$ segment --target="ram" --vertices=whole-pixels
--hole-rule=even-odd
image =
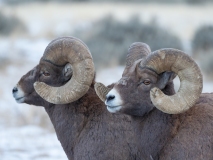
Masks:
[[[25,103],[38,106],[43,106],[48,114],[56,132],[58,138],[67,156],[71,160],[107,160],[111,159],[122,160],[140,159],[140,153],[135,146],[138,140],[136,135],[133,130],[130,118],[125,115],[116,116],[109,113],[105,107],[104,103],[99,99],[94,90],[95,76],[93,60],[89,50],[85,44],[77,38],[69,37],[62,37],[52,41],[47,47],[38,65],[21,78],[16,87],[13,88],[13,95],[18,103]]]
[[[105,103],[109,112],[131,115],[135,128],[140,136],[140,143],[139,147],[144,154],[140,159],[183,160],[198,160],[203,159],[208,160],[213,159],[213,93],[207,93],[201,94],[203,85],[202,75],[198,66],[193,59],[183,52],[175,49],[162,49],[151,53],[150,47],[146,44],[140,42],[136,42],[131,45],[128,51],[127,57],[126,66],[121,79],[116,83],[114,85],[113,89],[111,90],[100,83],[96,83],[95,86],[96,91],[100,98],[105,101]],[[173,80],[176,75],[177,74],[180,79],[180,88],[176,94],[175,92],[173,82]]]

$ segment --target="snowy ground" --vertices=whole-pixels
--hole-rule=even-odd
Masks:
[[[67,159],[67,158],[54,132],[51,124],[43,108],[39,107],[30,106],[25,104],[17,104],[14,99],[12,95],[12,89],[21,77],[23,75],[28,71],[34,67],[38,62],[43,53],[44,49],[49,42],[48,40],[44,40],[42,39],[34,41],[29,40],[25,39],[19,39],[18,41],[8,40],[0,40],[0,45],[1,51],[0,55],[3,60],[0,64],[0,83],[2,84],[0,90],[0,158],[2,160],[54,160],[58,159],[63,160]]]
[[[43,40],[31,41],[25,39],[20,41],[8,42],[0,41],[0,49],[4,44],[5,53],[0,55],[5,57],[5,62],[5,66],[1,66],[0,73],[0,83],[2,84],[0,92],[0,150],[1,160],[16,160],[20,159],[25,160],[33,159],[37,160],[42,160],[67,159],[58,141],[47,116],[42,107],[37,107],[31,106],[24,104],[17,104],[13,98],[11,92],[13,87],[17,82],[21,76],[34,67],[38,62],[49,40]],[[120,79],[124,68],[123,66],[102,70],[97,72],[97,81],[101,82],[107,85],[115,82]],[[213,82],[204,82],[204,87],[203,92],[213,92]],[[6,43],[14,43],[12,48]],[[8,56],[13,58],[8,59]]]
[[[61,146],[57,139],[55,134],[51,133],[46,130],[36,126],[25,126],[21,127],[15,127],[1,131],[0,138],[1,138],[0,142],[0,159],[3,160],[63,160],[67,159],[67,158],[63,151]]]
[[[213,10],[213,4],[199,5],[189,5],[179,4],[173,5],[169,4],[167,5],[135,3],[128,3],[124,4],[122,3],[79,3],[62,4],[56,3],[45,3],[41,5],[39,4],[30,4],[14,6],[0,6],[0,9],[9,15],[15,15],[23,21],[27,25],[28,31],[34,36],[55,34],[53,35],[60,35],[69,33],[75,28],[85,28],[90,26],[91,22],[99,19],[109,14],[111,14],[120,20],[125,21],[130,17],[136,14],[140,16],[142,21],[146,22],[150,22],[153,18],[163,27],[178,35],[181,35],[182,40],[190,40],[193,36],[194,32],[199,26],[209,24],[213,24],[213,18],[212,20]]]
[[[194,5],[193,7],[180,5],[173,7],[169,5],[164,5],[124,4],[125,5],[118,4],[90,4],[84,5],[83,3],[70,5],[62,4],[50,4],[48,3],[42,6],[38,4],[22,5],[14,7],[4,6],[0,6],[1,10],[9,14],[15,14],[27,24],[27,29],[29,33],[22,36],[0,37],[0,121],[0,160],[49,160],[59,159],[63,160],[67,159],[57,139],[50,122],[43,108],[41,107],[30,106],[25,104],[17,104],[12,96],[12,89],[19,79],[23,75],[37,64],[45,48],[52,39],[44,38],[40,38],[50,35],[55,37],[70,31],[76,27],[88,27],[92,21],[96,20],[107,14],[114,14],[118,19],[125,20],[125,18],[138,13],[144,21],[149,21],[152,17],[156,17],[161,25],[169,28],[182,37],[186,50],[189,48],[188,41],[192,38],[194,30],[199,26],[203,24],[213,24],[212,16],[213,14],[213,5],[206,5],[199,7]],[[113,68],[109,67],[106,70],[97,70],[97,81],[101,82],[107,85],[120,79],[123,71],[123,66]],[[203,92],[213,92],[213,82],[205,79]],[[117,9],[119,5],[119,10]]]

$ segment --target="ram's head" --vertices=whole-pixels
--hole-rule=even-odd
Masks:
[[[16,87],[13,88],[13,95],[17,102],[21,103],[25,103],[37,105],[44,105],[44,103],[63,104],[69,103],[75,101],[84,95],[88,90],[90,86],[94,79],[94,66],[93,62],[92,57],[88,48],[83,42],[76,38],[72,37],[62,37],[52,41],[46,48],[43,56],[40,60],[39,64],[25,75],[21,79],[18,83]]]
[[[97,93],[102,100],[105,101],[108,110],[113,113],[118,112],[133,115],[142,116],[148,113],[155,107],[164,112],[171,114],[175,114],[183,112],[187,110],[195,104],[200,95],[202,91],[202,75],[198,66],[188,55],[181,51],[174,49],[162,49],[151,53],[151,51],[148,45],[143,43],[138,42],[132,44],[129,49],[127,57],[126,66],[121,79],[116,83],[111,91],[106,87],[100,83],[96,83],[95,88]],[[170,94],[175,92],[168,90],[173,90],[173,79],[176,75],[177,74],[180,80],[180,88],[176,94],[172,95],[164,95],[166,94]]]

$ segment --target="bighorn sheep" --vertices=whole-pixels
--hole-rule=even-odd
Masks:
[[[118,116],[112,115],[107,111],[103,102],[97,96],[94,89],[95,78],[93,61],[89,50],[85,44],[77,38],[69,37],[63,37],[54,40],[48,45],[38,65],[21,78],[17,85],[13,90],[13,95],[18,103],[25,103],[44,107],[49,116],[54,127],[58,138],[67,156],[71,160],[89,160],[107,160],[111,159],[122,160],[127,159],[125,160],[137,159],[141,154],[135,146],[137,142],[129,116],[123,115]]]
[[[113,89],[111,90],[100,83],[96,83],[95,86],[96,91],[100,98],[105,101],[108,111],[114,113],[119,113],[131,115],[138,133],[141,136],[140,143],[141,152],[145,153],[141,159],[183,160],[198,160],[203,159],[208,160],[213,159],[213,93],[201,94],[202,90],[202,75],[196,63],[187,55],[181,51],[174,49],[163,49],[150,53],[151,51],[147,44],[136,42],[130,46],[127,57],[126,66],[121,79],[115,84]],[[177,75],[179,76],[181,84],[177,93],[174,92],[173,78]]]

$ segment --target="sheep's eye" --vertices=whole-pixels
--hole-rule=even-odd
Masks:
[[[46,74],[44,71],[43,75],[46,76],[50,76],[50,74],[46,72]]]
[[[147,80],[146,79],[143,83],[146,85],[149,85],[151,82]]]

